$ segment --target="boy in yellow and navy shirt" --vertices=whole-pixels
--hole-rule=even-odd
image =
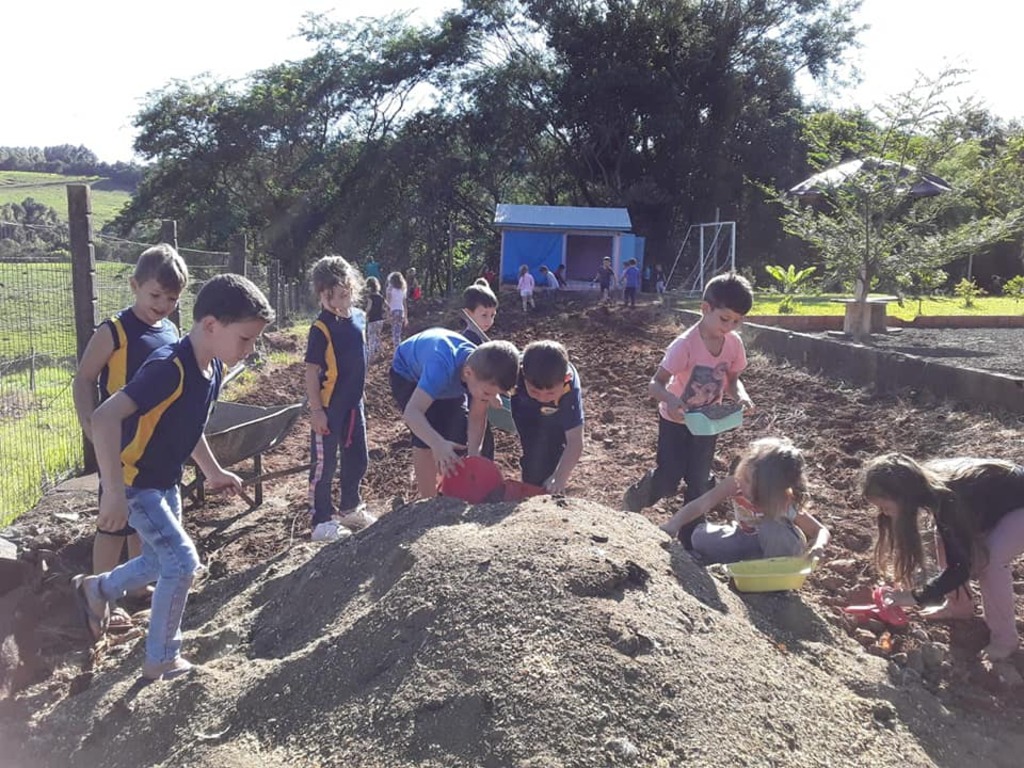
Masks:
[[[311,276],[313,290],[319,299],[322,310],[309,330],[305,360],[305,387],[311,410],[311,431],[309,501],[312,517],[312,540],[329,541],[342,538],[376,521],[361,502],[360,485],[368,466],[365,414],[363,401],[366,373],[366,314],[358,308],[364,283],[357,270],[341,256],[326,256],[314,265]],[[338,467],[339,451],[341,455],[341,497],[337,516],[331,498],[332,482]]]
[[[77,575],[73,580],[75,598],[95,640],[103,636],[109,615],[109,603],[156,580],[146,644],[143,676],[152,680],[177,676],[188,672],[192,665],[181,657],[181,621],[193,577],[201,562],[194,544],[182,525],[179,483],[185,462],[191,455],[210,488],[238,492],[241,487],[241,478],[219,466],[202,433],[220,390],[225,369],[250,356],[258,338],[275,314],[261,291],[244,277],[227,273],[210,279],[197,294],[193,311],[194,324],[186,338],[153,352],[129,383],[93,412],[91,423],[103,488],[98,522],[103,529],[116,530],[130,521],[144,542],[142,554],[99,576]]]
[[[90,420],[97,404],[106,401],[130,380],[153,351],[179,340],[178,330],[169,319],[188,280],[187,266],[174,248],[167,244],[160,244],[144,251],[139,258],[130,281],[135,303],[101,324],[91,337],[82,355],[73,383],[73,397],[81,428],[91,442],[92,436]],[[129,559],[142,553],[140,539],[129,524],[118,530],[108,530],[98,526],[93,546],[93,574],[112,570],[119,562],[126,544]]]
[[[523,482],[542,487],[550,493],[562,493],[583,452],[583,434],[584,416],[581,385],[578,372],[570,362],[564,345],[550,340],[531,342],[524,350],[516,389],[511,398],[511,411],[522,446],[521,468]]]

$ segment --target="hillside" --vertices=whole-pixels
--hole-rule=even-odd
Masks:
[[[67,219],[67,200],[66,185],[72,183],[88,183],[92,185],[92,201],[95,231],[99,232],[103,226],[114,218],[131,198],[131,191],[117,188],[107,179],[101,177],[65,176],[57,174],[11,171],[0,171],[0,205],[11,203],[21,203],[27,198],[32,198],[38,202],[55,209],[63,220]]]

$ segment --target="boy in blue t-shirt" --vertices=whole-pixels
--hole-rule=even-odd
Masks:
[[[439,475],[452,474],[462,461],[456,451],[467,450],[470,456],[480,455],[489,405],[499,405],[498,395],[510,391],[515,384],[519,368],[519,353],[514,345],[505,341],[493,341],[477,346],[458,333],[442,328],[432,328],[410,337],[401,343],[395,352],[390,375],[392,393],[412,434],[414,467],[418,499],[436,496]],[[467,393],[470,399],[467,412]]]
[[[641,281],[641,274],[636,259],[631,259],[627,261],[626,266],[622,273],[622,282],[624,289],[624,295],[623,300],[624,304],[632,307],[636,307],[636,297]]]
[[[251,355],[257,339],[275,315],[263,293],[245,277],[226,273],[208,280],[196,297],[193,313],[194,324],[186,337],[153,353],[130,382],[95,411],[91,421],[103,491],[100,502],[99,526],[116,531],[130,521],[144,542],[143,553],[108,572],[95,576],[77,575],[72,581],[76,598],[94,640],[105,632],[110,602],[155,580],[142,676],[153,680],[183,675],[193,666],[181,656],[181,621],[193,575],[201,563],[194,544],[182,526],[179,484],[185,462],[191,455],[211,488],[236,493],[241,489],[240,477],[223,469],[211,452],[202,431],[218,396],[224,370]]]
[[[340,256],[325,256],[314,265],[311,275],[313,289],[323,308],[309,330],[305,359],[305,388],[311,411],[311,431],[309,501],[312,517],[312,540],[327,541],[339,539],[376,521],[361,502],[360,485],[368,466],[365,413],[363,400],[366,374],[366,316],[358,306],[364,282],[353,266]],[[331,499],[332,482],[338,467],[339,450],[341,455],[341,494],[337,518]]]
[[[147,249],[140,255],[130,281],[134,303],[99,325],[88,342],[80,360],[73,382],[73,397],[76,411],[83,433],[92,442],[91,418],[98,404],[105,402],[130,380],[152,352],[179,339],[178,330],[169,319],[188,280],[188,271],[185,262],[171,245],[160,244]],[[108,530],[98,525],[92,552],[93,573],[101,573],[111,570],[119,563],[126,544],[129,558],[137,557],[142,551],[140,539],[129,524],[115,530]],[[120,614],[121,621],[131,623],[126,614]]]
[[[550,339],[530,343],[524,350],[517,387],[511,399],[512,414],[522,445],[521,465],[523,482],[542,487],[550,493],[562,493],[583,452],[583,434],[584,416],[580,378],[563,345]]]

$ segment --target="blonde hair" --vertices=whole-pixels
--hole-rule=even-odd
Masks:
[[[311,271],[311,283],[314,294],[318,299],[323,292],[331,290],[339,285],[344,285],[349,289],[353,305],[361,300],[364,287],[364,281],[358,270],[341,256],[329,255],[318,260]]]
[[[387,282],[390,287],[398,288],[404,291],[407,290],[407,284],[405,279],[401,272],[397,271],[392,271],[387,278]]]
[[[174,247],[166,243],[161,243],[145,250],[139,257],[133,273],[133,278],[138,286],[150,280],[155,280],[165,290],[181,294],[187,284],[189,276],[187,265]]]
[[[748,470],[753,499],[748,499],[768,518],[778,518],[784,515],[791,504],[799,511],[806,501],[807,489],[805,474],[805,461],[801,452],[789,441],[778,438],[762,438],[752,442],[739,461],[736,470],[744,467]]]

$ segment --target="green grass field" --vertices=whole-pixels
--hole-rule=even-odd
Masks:
[[[67,220],[67,194],[65,186],[70,183],[92,183],[91,197],[93,212],[93,227],[96,232],[100,232],[105,224],[111,221],[131,198],[131,194],[125,190],[96,188],[106,180],[101,177],[78,177],[44,173],[9,171],[0,171],[0,205],[11,203],[23,203],[26,198],[32,198],[37,202],[55,209],[63,220]]]
[[[83,464],[84,458],[81,435],[73,405],[71,387],[73,368],[66,365],[45,365],[36,368],[4,373],[0,379],[0,464],[4,469],[0,476],[0,527],[8,524],[34,505],[45,490],[78,471]]]
[[[54,357],[74,357],[76,351],[70,262],[56,263],[0,263],[0,361],[24,357],[33,354],[43,354]],[[98,261],[96,277],[99,288],[99,315],[102,320],[132,302],[128,281],[134,265]]]
[[[901,307],[896,301],[887,304],[887,315],[909,321],[918,316],[964,316],[971,315],[984,316],[1019,315],[1024,314],[1024,302],[1005,297],[979,297],[974,299],[972,307],[965,307],[962,299],[950,296],[938,296],[925,299],[919,304],[916,299],[906,298]],[[838,294],[811,296],[799,296],[793,298],[793,315],[844,315],[845,305],[835,299],[846,299],[851,297]],[[777,294],[757,293],[750,315],[777,315],[781,297]]]
[[[918,300],[906,298],[902,307],[896,301],[887,304],[887,315],[909,321],[918,316],[1014,316],[1024,314],[1024,302],[1005,297],[975,297],[972,307],[965,307],[961,298],[949,296],[938,296],[926,299],[919,305]],[[836,299],[850,299],[849,295],[829,294],[810,296],[797,296],[793,298],[791,315],[816,316],[843,316],[846,306]],[[777,294],[755,292],[755,302],[748,316],[778,315],[782,297]],[[699,310],[700,300],[694,299],[676,302],[679,308]]]

